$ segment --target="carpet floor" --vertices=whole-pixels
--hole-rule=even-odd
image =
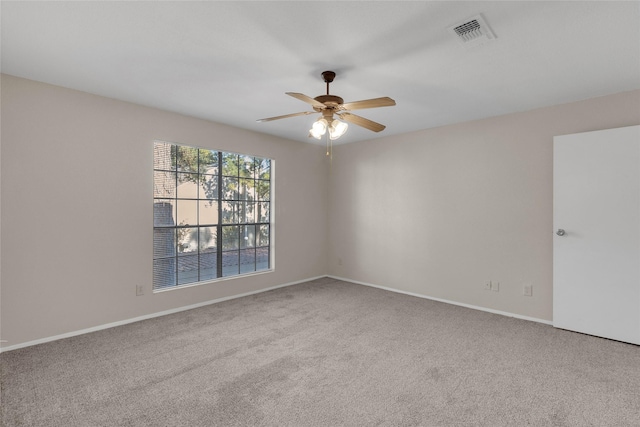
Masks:
[[[640,426],[640,347],[557,329],[550,326],[441,303],[331,279],[322,279],[80,336],[7,352],[0,355],[2,406],[0,418],[3,426],[83,427],[104,426],[591,426]]]

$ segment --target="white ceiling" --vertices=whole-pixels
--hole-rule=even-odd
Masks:
[[[398,106],[356,111],[360,115],[387,125],[387,129],[377,134],[353,125],[338,142],[346,143],[563,103],[640,88],[640,2],[535,1],[525,2],[392,1],[204,2],[1,2],[1,72],[304,142],[319,142],[306,136],[315,116],[303,116],[258,124],[255,119],[311,110],[307,104],[284,94],[297,91],[313,97],[326,92],[320,73],[326,69],[338,72],[330,92],[349,101],[388,96],[396,100]],[[494,41],[475,47],[462,46],[447,29],[481,13],[497,37]]]

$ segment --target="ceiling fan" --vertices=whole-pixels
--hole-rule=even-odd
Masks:
[[[331,141],[337,139],[345,133],[348,126],[347,122],[360,126],[375,132],[379,132],[385,129],[384,125],[348,112],[353,110],[391,106],[396,105],[395,101],[388,97],[384,97],[345,103],[341,97],[329,94],[329,85],[335,79],[336,73],[332,71],[325,71],[321,73],[326,84],[326,95],[322,95],[312,98],[304,94],[292,92],[285,93],[311,105],[314,111],[308,111],[261,119],[256,121],[263,122],[317,113],[323,114],[313,125],[309,132],[309,137],[320,139],[328,130]]]

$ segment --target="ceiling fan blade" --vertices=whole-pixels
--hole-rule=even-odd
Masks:
[[[309,104],[315,107],[323,109],[326,107],[324,104],[306,95],[299,93],[290,92],[286,92],[287,95],[291,96]]]
[[[362,117],[357,115],[352,114],[347,112],[345,112],[337,115],[345,121],[365,128],[375,132],[379,132],[385,129],[386,126]]]
[[[257,122],[264,122],[282,119],[292,117],[306,115],[313,114],[317,113],[315,111],[313,112],[309,111],[305,111],[305,112],[294,113],[290,114],[272,117],[268,118],[258,119]]]
[[[396,104],[394,100],[388,97],[382,97],[373,99],[358,101],[345,103],[340,106],[340,109],[349,110],[372,108],[382,107],[389,106],[395,106]]]

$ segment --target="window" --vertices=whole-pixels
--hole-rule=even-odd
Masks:
[[[266,158],[192,147],[163,142],[154,142],[154,226],[153,249],[153,289],[158,290],[270,269],[271,227],[271,175],[272,161]]]

